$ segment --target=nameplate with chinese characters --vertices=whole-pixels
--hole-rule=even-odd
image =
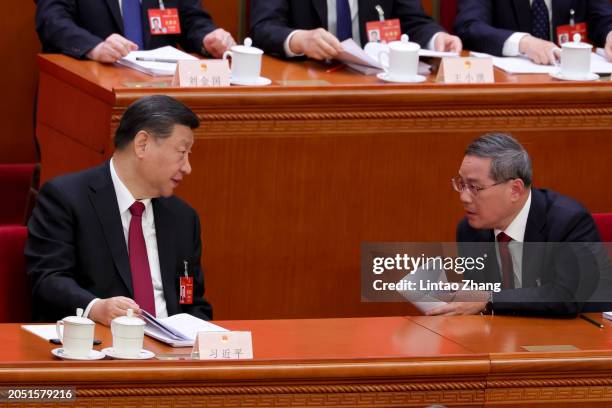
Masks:
[[[184,60],[178,61],[176,71],[171,85],[181,87],[219,87],[230,86],[230,80],[231,72],[227,60],[204,60],[192,61]]]
[[[194,351],[197,351],[200,360],[236,360],[253,359],[252,337],[251,332],[245,331],[230,331],[226,332],[202,332],[198,333],[194,347]]]
[[[483,58],[463,57],[461,58],[443,58],[440,65],[436,79],[436,81],[451,84],[489,83],[494,83],[493,63],[491,58]]]

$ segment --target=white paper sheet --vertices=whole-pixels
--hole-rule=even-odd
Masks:
[[[132,51],[126,56],[117,61],[117,64],[137,70],[153,76],[171,76],[175,74],[177,63],[140,61],[135,58],[140,57],[175,60],[198,60],[198,58],[186,53],[171,46],[166,46],[152,50],[140,51]]]
[[[48,324],[46,325],[22,325],[21,327],[26,330],[48,341],[51,339],[57,338],[56,325],[54,324]],[[60,332],[64,333],[63,332],[63,328],[64,327],[60,326]]]
[[[546,73],[550,74],[559,71],[560,67],[553,65],[543,65],[535,64],[526,57],[496,57],[485,53],[471,52],[470,55],[474,57],[491,57],[495,66],[511,74],[534,73]],[[607,62],[603,57],[595,53],[591,53],[591,72],[598,73],[612,73],[612,63]]]

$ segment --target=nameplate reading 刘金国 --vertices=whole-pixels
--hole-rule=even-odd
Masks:
[[[252,337],[251,332],[245,331],[231,331],[227,332],[202,332],[198,333],[194,347],[194,351],[197,351],[200,360],[232,360],[253,359]]]
[[[173,86],[186,87],[219,87],[230,86],[230,80],[231,72],[227,60],[204,60],[190,61],[182,60],[177,62],[177,66],[173,81]]]

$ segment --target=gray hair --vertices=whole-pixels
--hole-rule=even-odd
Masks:
[[[521,144],[509,134],[499,133],[488,133],[471,142],[466,149],[465,155],[468,155],[492,159],[491,164],[490,177],[497,183],[513,179],[521,179],[527,187],[532,185],[532,171],[531,160],[528,154]]]

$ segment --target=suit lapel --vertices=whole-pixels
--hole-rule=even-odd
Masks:
[[[541,268],[544,257],[544,253],[546,244],[544,244],[547,240],[543,233],[546,217],[546,205],[545,198],[541,192],[532,188],[531,205],[525,231],[522,263],[523,287],[531,287],[536,286],[536,281],[541,277]]]
[[[118,207],[118,203],[110,174],[109,164],[108,160],[104,165],[100,167],[100,176],[95,182],[91,183],[90,199],[99,219],[107,244],[108,245],[116,268],[129,293],[133,295],[133,291],[129,258],[122,225]]]
[[[318,14],[321,21],[321,27],[326,27],[324,28],[329,29],[328,24],[327,4],[326,0],[312,0],[313,7],[314,7]]]
[[[563,25],[568,23],[570,14],[569,13],[572,1],[570,0],[553,0],[552,15],[553,38],[553,42],[556,42],[556,29],[559,25]]]
[[[178,305],[178,295],[176,291],[177,281],[178,277],[176,269],[177,267],[176,240],[172,214],[166,206],[163,199],[153,199],[153,204],[157,243],[160,266],[160,270],[168,315],[172,315],[179,312]]]
[[[120,34],[123,35],[124,33],[124,29],[123,20],[118,0],[105,0],[115,21],[116,24],[119,29]]]
[[[519,29],[517,30],[522,32],[531,33],[532,27],[531,9],[530,0],[512,0],[514,4],[514,10],[517,23]]]

